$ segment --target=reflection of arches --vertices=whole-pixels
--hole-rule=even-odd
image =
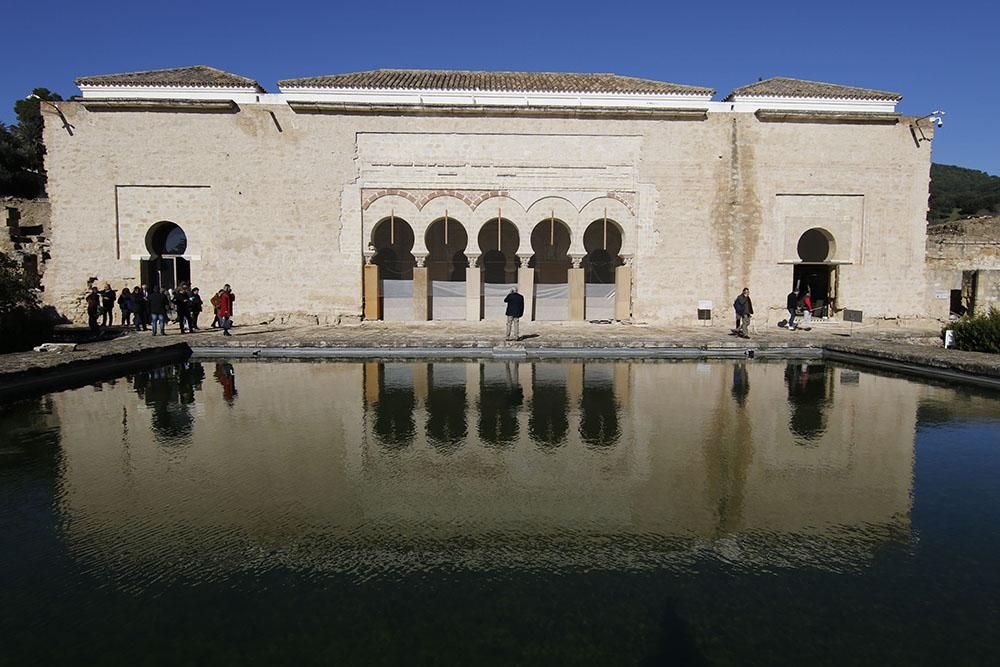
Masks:
[[[821,437],[826,432],[826,407],[830,401],[826,367],[822,365],[788,363],[785,370],[785,380],[788,387],[788,401],[790,408],[789,428],[794,434],[806,441],[797,444],[807,444]]]
[[[580,403],[581,416],[579,429],[582,440],[587,445],[593,447],[614,447],[622,435],[618,419],[618,412],[620,408],[613,389],[613,375],[604,371],[611,371],[608,367],[585,366],[584,371],[584,385]]]
[[[495,218],[486,222],[479,231],[478,242],[482,255],[481,262],[483,269],[485,283],[495,283],[508,284],[517,282],[517,252],[520,240],[519,234],[516,227],[510,220]]]
[[[466,269],[469,263],[465,253],[468,242],[468,236],[464,226],[453,218],[446,218],[442,217],[431,223],[426,232],[425,239],[428,255],[425,265],[428,269],[428,276],[431,281],[464,281],[466,277]]]
[[[412,280],[412,270],[416,263],[412,251],[414,243],[414,234],[412,228],[406,220],[395,216],[391,216],[380,221],[373,228],[371,241],[376,251],[372,263],[378,266],[381,278],[392,280]]]
[[[485,372],[480,388],[479,405],[478,435],[485,445],[491,447],[506,447],[516,443],[518,436],[518,411],[523,402],[523,390],[514,380],[510,363],[505,364],[506,382],[487,377]]]
[[[800,237],[797,246],[798,255],[803,262],[825,262],[835,255],[836,250],[834,237],[827,231],[821,228],[813,228],[804,232]]]
[[[146,234],[145,244],[149,253],[149,259],[140,260],[140,281],[152,289],[165,288],[172,288],[182,283],[191,283],[190,262],[182,256],[188,251],[188,238],[180,226],[170,221],[160,221],[151,226]]]
[[[377,399],[373,405],[374,419],[373,430],[376,440],[385,447],[395,449],[405,448],[412,443],[415,433],[414,413],[415,399],[411,379],[410,383],[386,381],[386,365],[378,364],[377,370],[378,376],[377,380],[378,386]],[[398,373],[402,375],[411,372],[407,366],[390,367],[394,375]]]
[[[532,390],[532,397],[528,425],[530,437],[539,445],[546,448],[556,447],[564,444],[568,431],[568,396],[565,373],[562,368],[553,369],[560,377],[541,377],[539,372],[549,370],[536,366]]]
[[[466,410],[466,389],[464,384],[441,382],[434,382],[436,375],[440,375],[441,368],[437,365],[432,365],[430,369],[431,375],[431,383],[427,397],[427,415],[426,432],[431,445],[445,453],[451,453],[458,448],[467,435]]]
[[[585,281],[589,283],[614,284],[614,269],[624,263],[619,253],[623,244],[623,235],[620,226],[614,221],[610,219],[594,220],[584,232],[583,242],[586,253],[581,265],[585,270]]]
[[[570,228],[561,220],[553,218],[539,222],[534,228],[531,234],[531,247],[534,254],[528,266],[535,269],[536,284],[564,284],[568,282],[567,272],[572,266],[572,262],[568,254],[571,243]]]

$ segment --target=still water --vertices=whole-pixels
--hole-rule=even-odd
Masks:
[[[996,393],[944,387],[818,362],[475,363],[217,362],[186,363],[0,406],[0,663],[227,663],[834,664],[995,664],[1000,642],[1000,403]]]

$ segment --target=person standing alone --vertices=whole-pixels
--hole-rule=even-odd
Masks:
[[[101,303],[101,296],[97,288],[92,286],[85,299],[88,317],[88,324],[91,332],[95,333],[99,330],[98,321],[99,310]]]
[[[519,340],[519,319],[523,316],[524,308],[524,300],[523,296],[519,294],[515,288],[503,299],[506,304],[506,332],[505,341]],[[513,329],[513,338],[510,337]]]
[[[749,294],[749,288],[745,287],[733,303],[738,321],[738,335],[743,338],[749,338],[748,331],[750,320],[754,312],[751,300]]]
[[[226,285],[224,289],[219,293],[218,314],[219,321],[225,336],[231,336],[229,329],[231,325],[232,305],[231,293]]]

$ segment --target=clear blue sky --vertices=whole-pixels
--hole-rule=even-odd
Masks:
[[[735,87],[772,76],[787,76],[898,91],[904,96],[899,111],[919,116],[939,108],[948,111],[933,148],[935,162],[965,166],[1000,175],[1000,129],[995,118],[1000,107],[1000,4],[993,0],[826,2],[670,2],[504,0],[500,2],[420,0],[402,3],[380,2],[220,1],[160,0],[35,2],[15,0],[3,9],[3,74],[0,78],[0,122],[13,122],[13,103],[36,87],[47,87],[67,97],[79,93],[72,82],[78,76],[199,64],[207,64],[257,79],[267,89],[275,92],[277,79],[388,67],[611,72],[716,88],[718,100]]]

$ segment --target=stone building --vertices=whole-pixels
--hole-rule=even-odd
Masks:
[[[273,94],[251,79],[203,66],[80,78],[81,97],[43,106],[52,220],[52,260],[45,274],[46,299],[72,318],[88,281],[167,286],[188,280],[208,293],[229,282],[238,294],[237,320],[331,322],[347,318],[421,320],[498,318],[503,295],[516,285],[526,295],[528,317],[551,320],[615,319],[695,321],[701,308],[728,324],[735,294],[750,285],[759,320],[780,320],[789,289],[811,290],[816,307],[833,316],[843,308],[861,309],[868,316],[906,317],[927,315],[924,245],[932,129],[928,120],[898,115],[896,93],[782,78],[759,81],[713,101],[714,89],[606,74],[386,70],[284,80]]]

